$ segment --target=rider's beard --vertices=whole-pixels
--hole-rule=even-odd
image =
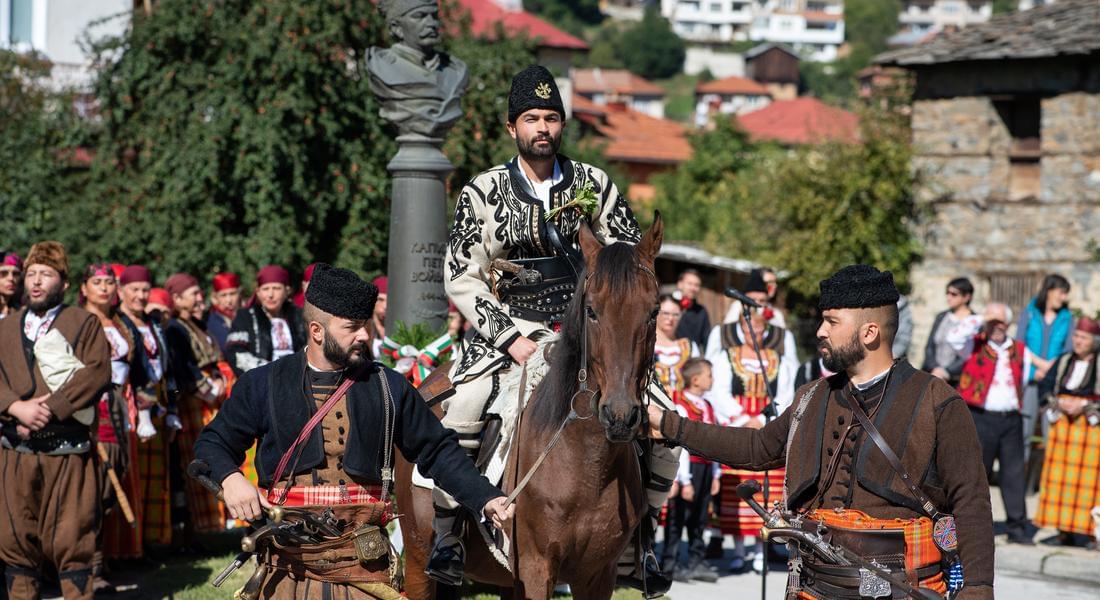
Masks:
[[[853,335],[848,344],[838,347],[834,347],[821,339],[818,344],[822,357],[822,363],[825,369],[835,373],[844,372],[861,361],[866,357],[866,349],[862,346],[857,333]]]
[[[555,137],[551,134],[544,135],[540,134],[526,140],[519,138],[518,145],[518,150],[520,155],[529,160],[540,160],[552,157],[556,155],[561,145],[561,134]],[[546,146],[538,146],[537,141],[548,140],[550,143]]]
[[[325,358],[333,364],[343,368],[357,369],[371,360],[369,343],[361,342],[354,343],[346,349],[342,348],[336,340],[326,331],[322,348]]]

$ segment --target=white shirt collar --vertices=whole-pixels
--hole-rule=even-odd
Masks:
[[[863,383],[857,384],[853,382],[855,389],[862,391],[867,390],[886,377],[887,375],[893,367],[892,365],[891,367]]]

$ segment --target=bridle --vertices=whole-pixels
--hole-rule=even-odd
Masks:
[[[588,286],[591,278],[591,274],[586,274],[581,290],[582,318],[581,333],[581,364],[577,374],[578,389],[570,399],[570,410],[530,469],[515,486],[507,498],[507,503],[512,504],[529,482],[554,447],[559,441],[566,427],[573,421],[590,419],[596,412],[599,390],[591,390],[588,385],[588,312],[591,308],[588,302]],[[643,379],[645,386],[640,388],[643,405],[643,414],[640,427],[644,431],[647,420],[645,415],[648,409],[648,397],[644,392],[648,387],[652,378],[652,368],[647,368]],[[576,411],[575,404],[576,399],[585,394],[590,395],[590,413],[583,417]],[[524,409],[524,395],[526,391],[527,370],[525,365],[521,376],[519,406],[517,418],[521,420]],[[659,291],[659,282],[652,269],[637,262],[636,268],[649,276]],[[517,421],[516,433],[517,437],[520,429]],[[518,456],[515,473],[518,477]]]

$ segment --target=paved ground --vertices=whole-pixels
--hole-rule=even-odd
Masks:
[[[1096,600],[1100,595],[1096,584],[1051,578],[1042,578],[1011,571],[998,571],[995,588],[997,600],[1039,600],[1056,598],[1060,600]],[[757,574],[723,576],[716,584],[700,583],[674,584],[669,595],[670,600],[753,600],[761,597],[761,576]],[[766,600],[783,600],[786,573],[769,573]],[[1100,558],[1096,565],[1100,569]]]

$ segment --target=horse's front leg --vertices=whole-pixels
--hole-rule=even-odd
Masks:
[[[614,562],[606,567],[602,567],[592,573],[586,578],[571,586],[574,600],[608,600],[613,597],[616,581],[616,566]]]
[[[517,600],[548,600],[552,597],[554,588],[556,584],[559,561],[540,556],[529,555],[520,561],[515,581],[513,598]]]

